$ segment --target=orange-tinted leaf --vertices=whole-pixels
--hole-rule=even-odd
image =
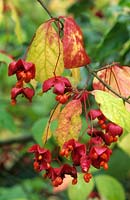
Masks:
[[[65,22],[64,23],[64,33],[62,41],[63,43],[64,61],[64,66],[69,69],[72,68],[80,67],[86,65],[90,63],[90,60],[84,48],[83,39],[82,33],[80,28],[76,23],[73,18],[69,18],[64,18]]]
[[[107,68],[98,72],[97,75],[115,91],[119,94],[123,96],[124,97],[128,98],[130,95],[130,67],[126,66],[121,66],[115,65],[108,68]],[[111,91],[106,88],[100,81],[95,78],[94,79],[93,84],[93,88],[97,90],[101,90],[109,92],[112,94]],[[130,110],[130,106],[127,102],[126,104],[126,108],[129,110]]]
[[[80,115],[82,112],[82,105],[80,101],[81,100],[72,100],[64,107],[59,116],[58,125],[55,135],[59,146],[61,146],[63,145],[65,141],[67,141],[72,138],[77,139],[78,139],[79,133],[81,129],[82,124],[81,120]]]
[[[35,63],[36,69],[36,75],[35,79],[38,81],[42,82],[47,79],[55,75],[53,73],[55,69],[56,67],[56,75],[61,75],[61,72],[62,74],[64,68],[63,57],[63,47],[58,34],[55,30],[52,25],[53,20],[49,20],[41,25],[37,30],[35,35],[29,48],[27,53],[27,57],[26,60]]]

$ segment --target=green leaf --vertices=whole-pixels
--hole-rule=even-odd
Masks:
[[[9,65],[9,63],[13,61],[13,59],[9,57],[9,56],[5,54],[0,52],[0,62],[7,63],[5,64]]]
[[[49,118],[44,118],[40,119],[34,123],[33,127],[32,128],[32,133],[34,138],[39,145],[43,145],[42,140],[43,133],[47,123],[48,119]]]
[[[106,175],[98,175],[100,176],[96,176],[95,179],[97,189],[102,198],[106,200],[125,200],[125,193],[122,185],[114,178],[110,176]]]
[[[79,200],[83,199],[81,200],[86,200],[87,196],[91,193],[94,187],[94,182],[92,178],[91,181],[88,183],[85,182],[83,176],[83,174],[78,174],[78,183],[75,185],[70,185],[68,189],[68,195],[70,200]]]
[[[35,105],[33,105],[33,110],[44,117],[48,117],[49,116],[51,111],[54,107],[56,103],[55,98],[55,94],[51,91],[53,90],[50,90],[46,93],[42,94],[42,96],[38,95],[37,96],[38,103],[35,103]],[[41,108],[42,105],[42,110]]]
[[[114,147],[113,153],[109,162],[109,170],[106,170],[105,173],[110,175],[120,180],[122,179],[123,180],[129,176],[130,170],[130,156],[128,156],[128,154],[124,152],[121,148],[117,147],[116,150]],[[117,167],[117,162],[118,163],[119,163],[117,168],[116,165]],[[128,140],[127,142],[129,143]]]
[[[115,97],[107,92],[106,92],[99,90],[95,90],[94,93],[96,102],[99,104],[100,104],[100,108],[104,115],[111,121],[120,126],[124,129],[125,134],[128,134],[130,131],[130,112],[127,111],[125,107],[122,99],[117,97]]]
[[[54,76],[54,71],[56,67],[56,75],[61,75],[63,71],[64,67],[63,58],[63,46],[61,42],[58,34],[55,30],[52,25],[52,21],[48,21],[44,23],[37,29],[37,30],[35,35],[29,48],[27,53],[27,57],[26,60],[31,62],[35,63],[36,69],[36,80],[42,82],[47,79],[53,76]]]
[[[119,141],[118,145],[122,150],[123,148],[124,152],[126,152],[130,157],[130,145],[128,141],[130,141],[130,133],[124,137],[121,141]]]
[[[119,60],[120,58],[120,52],[122,49],[123,44],[128,40],[129,40],[129,32],[128,32],[126,23],[121,23],[117,20],[110,28],[106,34],[105,34],[98,47],[94,55],[96,60],[97,57],[99,61],[102,62],[105,60],[112,62],[114,60]],[[120,37],[122,35],[125,37]]]

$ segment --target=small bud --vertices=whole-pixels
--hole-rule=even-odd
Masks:
[[[85,175],[84,173],[84,178],[85,182],[87,182],[88,183],[92,177],[92,174],[90,173],[86,173]]]
[[[74,185],[77,184],[77,178],[74,178],[72,181],[73,186]]]

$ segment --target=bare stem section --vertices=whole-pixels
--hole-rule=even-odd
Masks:
[[[94,70],[92,70],[87,64],[86,68],[90,74],[97,78],[104,86],[114,94],[120,98],[125,102],[129,103],[130,105],[130,100],[127,99],[129,98],[126,98],[121,95],[111,88],[110,85],[109,85],[100,78]]]
[[[53,19],[53,17],[48,9],[42,0],[37,0],[47,13],[51,19],[52,17]]]

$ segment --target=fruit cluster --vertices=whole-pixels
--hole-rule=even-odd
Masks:
[[[77,184],[77,171],[80,170],[84,174],[84,178],[85,182],[89,182],[93,175],[89,172],[91,165],[99,170],[102,166],[106,171],[108,168],[108,162],[113,151],[109,147],[111,143],[116,142],[121,135],[123,131],[121,127],[108,120],[103,114],[101,110],[97,110],[91,109],[87,114],[86,118],[88,124],[88,128],[86,132],[91,138],[84,143],[82,143],[72,138],[65,142],[62,147],[57,157],[61,156],[62,157],[69,158],[71,165],[67,163],[63,164],[58,167],[53,167],[53,161],[51,152],[48,149],[42,148],[37,144],[33,145],[28,151],[35,154],[34,163],[34,169],[38,172],[45,170],[44,177],[49,177],[54,187],[61,185],[66,174],[70,175],[73,179],[72,180],[72,184]],[[34,94],[34,89],[27,87],[23,85],[28,83],[35,78],[35,65],[32,63],[26,62],[20,58],[19,60],[10,64],[8,72],[9,76],[16,74],[17,80],[16,84],[12,89],[11,94],[12,104],[16,104],[16,98],[19,94],[23,94],[30,102]],[[56,94],[56,99],[59,103],[64,104],[69,100],[69,101],[78,99],[86,108],[86,102],[89,95],[89,91],[85,90],[78,91],[73,89],[70,82],[67,78],[60,76],[55,76],[48,79],[43,82],[42,89],[43,93],[53,88],[53,93]]]
[[[57,101],[62,104],[64,104],[68,101],[69,97],[69,92],[73,91],[72,90],[72,87],[70,82],[67,78],[59,76],[54,76],[56,77],[53,77],[44,81],[42,88],[43,92],[47,92],[49,90],[53,87],[53,94],[54,92],[57,96],[56,97],[56,101]]]
[[[13,61],[13,62],[9,64],[8,73],[9,76],[16,74],[17,81],[14,87],[12,88],[11,93],[11,100],[12,105],[15,105],[16,103],[16,97],[20,94],[24,95],[29,101],[32,101],[32,97],[34,96],[34,89],[28,87],[24,87],[25,83],[30,83],[28,82],[32,81],[30,80],[35,78],[35,65],[33,63],[24,61],[25,60],[20,59],[17,61]]]
[[[32,101],[32,99],[35,93],[34,89],[28,87],[24,87],[25,83],[29,83],[31,80],[35,78],[35,66],[33,63],[24,61],[23,59],[19,59],[18,61],[13,61],[13,62],[9,64],[8,73],[9,76],[16,74],[17,81],[14,87],[12,88],[11,93],[11,99],[12,105],[15,105],[17,96],[20,94],[24,95],[29,101]],[[72,88],[70,81],[67,78],[59,76],[55,76],[53,77],[48,79],[43,82],[42,89],[43,93],[48,91],[49,90],[53,87],[53,93],[57,94],[56,95],[56,101],[57,101],[62,104],[64,104],[68,101],[69,97],[69,92],[71,92]]]
[[[34,163],[34,169],[38,172],[45,170],[45,172],[44,177],[48,177],[51,181],[54,187],[58,186],[62,183],[65,176],[67,174],[73,177],[72,181],[72,185],[77,183],[77,172],[80,166],[80,172],[81,170],[84,174],[84,178],[85,182],[89,182],[92,177],[92,175],[89,171],[90,167],[92,166],[98,169],[102,167],[106,170],[108,169],[108,162],[112,153],[112,151],[108,146],[113,142],[117,141],[119,135],[119,138],[124,130],[119,126],[107,120],[100,110],[91,110],[88,114],[88,116],[91,120],[91,125],[93,120],[97,119],[98,128],[93,127],[89,127],[86,134],[90,135],[90,139],[84,144],[72,138],[64,143],[61,150],[57,156],[61,155],[60,156],[68,158],[71,160],[72,165],[66,164],[64,164],[57,168],[52,167],[52,158],[51,153],[48,149],[42,148],[38,145],[37,144],[32,146],[28,151],[35,154]]]

